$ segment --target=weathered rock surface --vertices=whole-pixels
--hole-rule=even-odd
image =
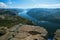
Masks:
[[[0,27],[0,36],[1,36],[7,33],[7,27]]]
[[[4,35],[0,37],[0,40],[47,40],[46,37],[46,36],[48,32],[42,27],[38,26],[26,25],[16,25],[16,26],[10,29],[10,30],[11,31],[7,30],[7,33]],[[5,27],[5,29],[6,29],[6,28]],[[12,31],[12,29],[13,29],[13,30]]]
[[[11,39],[12,40],[45,40],[47,39],[43,37],[46,37],[47,33],[47,32],[43,27],[35,26],[27,25],[23,25],[18,29],[18,33],[19,34],[15,35],[16,36]]]
[[[0,27],[0,40],[7,40],[9,33],[7,27]]]
[[[55,33],[54,40],[60,40],[60,29],[57,29]]]

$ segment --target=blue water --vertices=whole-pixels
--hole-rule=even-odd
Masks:
[[[26,19],[31,20],[32,20],[32,22],[36,25],[46,28],[46,29],[49,33],[50,34],[48,40],[52,40],[53,38],[53,32],[55,32],[57,28],[60,28],[60,24],[53,23],[48,21],[40,21],[36,19],[31,17],[32,16],[28,16],[27,13],[26,15],[27,11],[22,11],[24,12],[18,13],[18,16],[20,16]]]

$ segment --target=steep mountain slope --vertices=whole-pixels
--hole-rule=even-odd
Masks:
[[[53,22],[56,23],[54,22],[58,23],[60,19],[60,9],[46,9],[40,8],[42,9],[38,8],[34,8],[36,9],[32,9],[27,12],[28,15],[40,21],[48,21]]]
[[[3,9],[1,13],[0,11],[0,26],[5,26],[9,27],[14,25],[17,24],[21,23],[26,24],[32,24],[32,22],[21,17],[17,15],[19,13],[17,11],[13,11],[9,9],[10,10],[6,10],[5,8],[5,12]]]

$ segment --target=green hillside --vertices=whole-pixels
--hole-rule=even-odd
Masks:
[[[18,13],[15,11],[16,12],[7,10],[5,11],[3,11],[0,15],[0,27],[5,26],[3,27],[8,27],[9,28],[15,25],[20,23],[25,24],[30,24],[28,25],[32,24],[32,21],[28,20],[16,15]]]

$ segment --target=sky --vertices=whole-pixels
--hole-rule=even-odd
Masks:
[[[0,0],[0,8],[60,8],[60,0]]]

